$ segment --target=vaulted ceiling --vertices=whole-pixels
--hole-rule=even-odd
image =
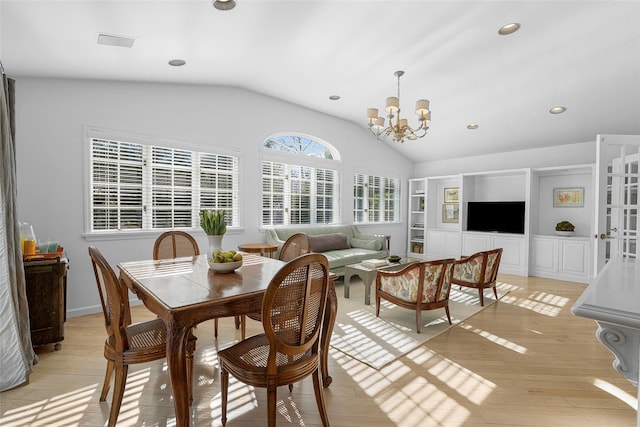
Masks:
[[[389,145],[411,159],[420,162],[590,141],[599,133],[640,134],[640,1],[515,1],[289,0],[238,0],[235,10],[217,11],[208,0],[102,1],[6,0],[0,1],[0,56],[6,73],[13,77],[49,77],[225,85],[245,88],[348,120],[366,128],[366,108],[373,107],[383,110],[386,97],[397,95],[396,69],[406,71],[401,80],[401,114],[415,126],[414,104],[418,98],[430,99],[433,118],[426,138]],[[131,48],[97,44],[98,33],[130,37],[134,42]],[[522,28],[510,35],[497,34],[502,25],[518,22]],[[172,58],[187,61],[181,68],[167,65]],[[563,114],[550,114],[549,110],[557,105],[567,108]],[[260,113],[247,106],[247,115]],[[478,124],[477,130],[466,129],[468,124]],[[337,94],[340,100],[328,99]]]

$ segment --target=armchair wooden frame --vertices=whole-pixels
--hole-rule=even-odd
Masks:
[[[387,300],[394,304],[404,308],[415,310],[417,334],[421,332],[421,311],[444,308],[449,324],[452,324],[449,309],[449,298],[452,269],[454,259],[442,259],[431,261],[412,263],[398,271],[378,271],[376,278],[376,317],[379,317],[381,299]],[[413,281],[416,287],[415,301],[384,291],[385,283],[391,283],[404,277],[409,282]],[[430,289],[426,292],[425,285]]]
[[[455,261],[453,270],[452,283],[461,286],[478,289],[480,302],[480,306],[484,306],[484,289],[488,288],[492,288],[497,302],[498,296],[496,286],[496,281],[503,248],[496,249],[479,252]]]

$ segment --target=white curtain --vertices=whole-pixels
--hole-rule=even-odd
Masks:
[[[2,85],[0,92],[0,154],[2,165],[0,180],[0,346],[0,392],[28,383],[30,372],[36,357],[32,347],[30,336],[28,305],[26,297],[25,280],[21,249],[19,247],[19,232],[16,201],[17,197],[15,150],[14,90],[14,80],[7,78],[0,62],[0,71],[2,71]]]

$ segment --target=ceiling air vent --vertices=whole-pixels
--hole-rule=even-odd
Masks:
[[[114,46],[131,48],[133,46],[135,39],[132,37],[120,36],[102,33],[98,33],[97,43],[103,45],[107,45]]]

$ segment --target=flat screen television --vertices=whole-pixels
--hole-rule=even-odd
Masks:
[[[494,232],[524,234],[525,220],[525,201],[496,201],[494,202],[468,202],[467,211],[467,231]]]

